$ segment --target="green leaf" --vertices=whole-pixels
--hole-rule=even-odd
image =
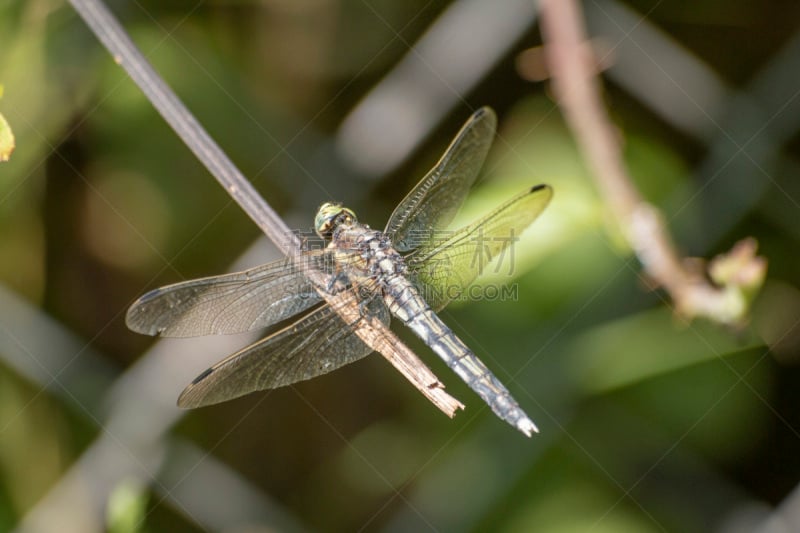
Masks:
[[[664,307],[630,316],[587,330],[572,341],[569,351],[571,355],[570,367],[575,380],[587,393],[599,393],[625,386],[668,372],[716,358],[725,356],[763,345],[763,341],[745,332],[737,336],[707,322],[698,320],[689,324],[683,323]]]

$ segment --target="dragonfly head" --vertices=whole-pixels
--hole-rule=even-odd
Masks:
[[[351,210],[342,206],[341,204],[328,202],[323,204],[319,209],[315,217],[315,230],[318,235],[323,238],[329,238],[337,226],[344,223],[352,223],[356,221],[356,214]]]

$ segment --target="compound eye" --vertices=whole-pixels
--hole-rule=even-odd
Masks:
[[[332,231],[336,220],[345,210],[341,205],[332,203],[324,203],[319,209],[315,218],[315,231],[321,238],[329,237]]]

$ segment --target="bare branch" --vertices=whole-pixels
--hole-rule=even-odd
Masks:
[[[678,253],[661,214],[655,207],[644,200],[628,175],[624,165],[618,136],[603,106],[601,84],[595,74],[597,62],[590,46],[586,46],[587,39],[579,4],[574,0],[542,0],[540,4],[542,28],[549,71],[552,75],[554,92],[569,124],[591,168],[600,192],[648,275],[670,294],[678,313],[688,318],[701,316],[723,324],[740,324],[744,319],[752,296],[762,284],[766,271],[766,259],[756,256],[756,243],[751,238],[738,243],[731,252],[715,258],[708,273],[692,268]],[[722,276],[716,274],[721,269],[712,265],[724,265]]]

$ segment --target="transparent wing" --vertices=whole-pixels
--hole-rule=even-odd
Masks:
[[[425,299],[434,311],[440,310],[452,300],[459,297],[493,258],[503,253],[538,216],[548,204],[552,196],[552,189],[545,185],[539,185],[517,196],[480,220],[446,236],[444,240],[431,240],[406,258],[412,277]],[[504,260],[513,261],[513,247]]]
[[[275,388],[316,377],[358,360],[369,354],[371,350],[354,332],[354,325],[345,323],[335,310],[326,304],[284,329],[230,356],[202,373],[184,390],[178,400],[179,407],[191,408],[220,403],[255,391]],[[367,311],[388,325],[390,316],[387,308],[380,298],[376,297],[362,304]]]
[[[238,333],[268,326],[309,308],[320,301],[320,297],[298,267],[287,258],[265,264],[246,271],[192,280],[167,286],[148,292],[131,305],[126,316],[126,324],[132,330],[140,333],[173,337],[188,337],[205,335]],[[305,253],[302,259],[309,268],[324,269],[329,262],[328,257],[322,250]]]
[[[438,162],[402,201],[396,208],[388,221],[385,231],[392,239],[396,249],[402,252],[413,250],[429,239],[431,229],[447,226],[453,218],[462,204],[476,178],[485,159],[494,136],[496,125],[496,116],[490,108],[484,107],[474,113],[462,128]]]

